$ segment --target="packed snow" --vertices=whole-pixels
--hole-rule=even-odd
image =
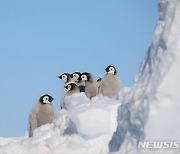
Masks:
[[[27,135],[17,138],[0,138],[0,153],[84,153],[108,153],[108,152],[123,153],[180,153],[180,148],[176,149],[138,149],[138,143],[141,141],[177,141],[180,145],[180,124],[179,120],[180,114],[180,97],[179,93],[180,89],[180,72],[178,67],[180,66],[180,9],[180,0],[161,0],[158,7],[160,17],[157,23],[152,43],[135,78],[135,82],[133,88],[124,88],[116,97],[112,99],[98,95],[91,100],[86,97],[84,93],[76,94],[66,97],[65,99],[67,110],[59,110],[53,123],[42,126],[35,130],[33,137],[28,138]]]
[[[116,129],[117,125],[117,114],[118,106],[121,105],[121,100],[116,98],[122,98],[131,88],[124,88],[116,97],[112,99],[99,95],[95,97],[91,100],[86,97],[85,93],[80,93],[74,94],[70,96],[65,97],[65,101],[67,110],[59,110],[53,123],[44,125],[38,128],[34,131],[33,137],[29,138],[26,136],[18,138],[0,138],[0,153],[63,153],[105,153],[109,152],[108,145],[113,133]]]

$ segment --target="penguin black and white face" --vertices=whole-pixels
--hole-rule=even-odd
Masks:
[[[42,96],[41,95],[40,101],[41,103],[46,104],[51,104],[54,99],[53,98],[53,97],[47,94],[46,94]]]
[[[94,82],[92,81],[94,80],[92,75],[89,73],[85,72],[81,74],[81,79],[84,81]]]
[[[84,81],[88,81],[88,76],[86,74],[82,74],[81,77],[82,80]]]
[[[81,77],[81,73],[80,72],[77,72],[73,73],[70,75],[71,79],[72,77],[74,81],[77,82],[81,80],[80,75]]]
[[[105,69],[108,74],[111,74],[116,75],[117,73],[116,68],[113,66],[111,65],[109,66]]]
[[[67,73],[64,73],[58,77],[66,83],[67,81],[68,83],[69,78],[69,74]]]
[[[65,86],[65,88],[69,91],[73,90],[75,87],[79,87],[74,83],[71,83]]]

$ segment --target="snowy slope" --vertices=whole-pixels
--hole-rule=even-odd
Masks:
[[[63,153],[106,153],[109,151],[108,144],[113,134],[117,127],[117,114],[118,106],[122,104],[120,100],[129,90],[128,88],[124,88],[124,90],[118,94],[119,99],[111,99],[104,97],[100,95],[95,97],[91,100],[86,97],[84,93],[76,94],[65,98],[67,110],[60,110],[57,115],[57,116],[52,124],[47,124],[38,128],[35,130],[32,138],[28,138],[27,136],[19,138],[0,138],[0,153]]]
[[[137,149],[137,145],[139,141],[180,141],[180,119],[179,121],[180,113],[180,94],[179,96],[180,88],[180,31],[180,0],[161,0],[158,8],[160,17],[156,27],[152,43],[140,68],[135,79],[135,83],[131,91],[128,96],[123,99],[123,105],[119,107],[118,112],[118,127],[112,138],[109,145],[110,151],[118,151],[122,153],[127,153],[131,152],[136,153],[180,153],[180,149],[159,149],[147,150]]]

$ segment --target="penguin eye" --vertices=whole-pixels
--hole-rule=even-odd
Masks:
[[[66,75],[64,75],[61,77],[65,79],[66,77]]]
[[[110,71],[114,71],[114,68],[112,67],[110,67]]]
[[[80,77],[84,80],[88,80],[86,75],[83,75]]]
[[[68,85],[68,89],[71,89],[71,85]]]
[[[47,96],[44,97],[45,100],[49,100],[49,97]]]

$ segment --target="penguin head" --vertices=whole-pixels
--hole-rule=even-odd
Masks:
[[[117,73],[116,68],[114,66],[110,65],[105,69],[108,74],[111,74],[116,75]]]
[[[75,72],[71,74],[70,77],[76,82],[80,81],[81,79],[81,73],[79,72]]]
[[[93,78],[91,74],[86,72],[85,72],[81,74],[81,79],[84,81],[88,81],[92,82],[93,80]]]
[[[66,83],[69,81],[70,75],[69,73],[64,73],[59,76],[58,77]]]
[[[63,87],[65,88],[69,91],[73,90],[74,89],[79,87],[74,83],[71,83]]]
[[[53,98],[53,97],[47,94],[46,94],[42,96],[41,96],[39,100],[42,104],[51,104],[54,99]]]

